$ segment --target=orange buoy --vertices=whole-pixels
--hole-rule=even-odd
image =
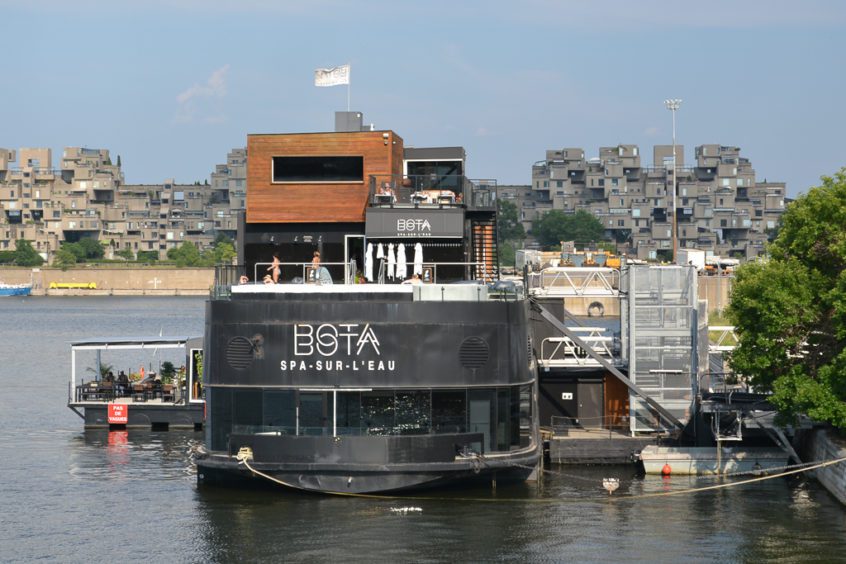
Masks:
[[[671,475],[672,470],[670,465],[668,463],[664,463],[666,464],[662,467],[661,473],[663,476],[667,476]]]

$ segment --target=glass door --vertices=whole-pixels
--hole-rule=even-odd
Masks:
[[[364,272],[364,259],[365,239],[364,235],[350,235],[348,234],[344,236],[345,278],[345,283],[354,283],[357,272]],[[351,269],[351,261],[355,260],[354,270]]]
[[[327,431],[331,432],[331,422],[328,416],[328,394],[324,392],[300,392],[297,413],[297,435],[323,435],[328,434]]]

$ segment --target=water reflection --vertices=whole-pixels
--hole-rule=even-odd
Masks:
[[[128,481],[153,477],[157,480],[194,480],[195,470],[193,459],[193,450],[203,443],[203,433],[191,431],[177,431],[155,432],[149,430],[135,429],[112,431],[104,429],[91,429],[80,432],[72,441],[78,443],[72,450],[68,472],[74,478],[80,480],[109,481]]]

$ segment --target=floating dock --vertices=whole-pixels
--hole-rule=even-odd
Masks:
[[[552,436],[549,441],[549,459],[551,463],[585,465],[583,464],[609,465],[634,463],[637,459],[637,453],[649,445],[655,445],[656,437],[635,437],[615,431],[602,430],[570,429],[565,436],[558,434]]]
[[[94,338],[71,343],[72,368],[68,388],[68,407],[83,419],[85,428],[110,428],[143,427],[165,430],[171,428],[185,428],[202,429],[205,417],[205,402],[203,398],[201,371],[203,349],[201,337],[157,337]],[[152,351],[172,349],[184,350],[186,368],[182,381],[163,383],[159,381],[119,381],[104,378],[99,374],[88,382],[77,379],[77,353],[81,351],[94,351],[97,356],[96,366],[101,366],[100,357],[102,353],[113,351],[122,354],[145,349]]]

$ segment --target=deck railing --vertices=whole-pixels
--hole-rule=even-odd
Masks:
[[[422,262],[422,271],[417,280],[413,280],[414,264],[408,263],[406,276],[402,278],[388,279],[386,262],[382,261],[380,267],[374,271],[374,281],[364,283],[389,285],[408,284],[441,284],[472,283],[487,285],[488,299],[509,300],[523,299],[525,295],[524,285],[519,282],[485,279],[485,262]],[[320,263],[322,271],[315,279],[312,263],[280,262],[281,274],[278,284],[329,284],[352,285],[363,281],[354,260],[347,263]],[[232,292],[232,287],[246,284],[275,286],[272,280],[265,282],[265,276],[271,276],[268,267],[273,264],[265,261],[249,265],[219,265],[215,267],[215,280],[211,292],[211,299],[230,299]]]
[[[495,180],[485,179],[470,179],[462,175],[371,175],[369,181],[369,202],[371,206],[455,207],[463,207],[471,209],[495,209],[496,201],[497,184]]]

